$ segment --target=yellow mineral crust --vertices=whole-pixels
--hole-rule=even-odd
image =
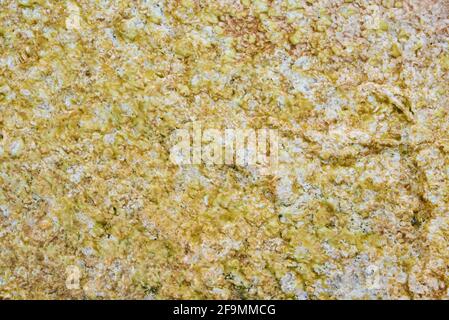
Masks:
[[[145,1],[123,0],[100,1],[0,0],[0,298],[7,299],[231,299],[447,299],[449,290],[449,1],[306,0],[151,0]],[[175,165],[170,161],[171,133],[180,128],[191,129],[195,122],[210,128],[277,128],[280,137],[278,169],[267,176],[244,166]]]

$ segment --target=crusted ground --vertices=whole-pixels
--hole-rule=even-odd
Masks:
[[[0,0],[0,298],[15,299],[136,299],[199,298],[330,299],[447,298],[449,282],[449,5],[447,1],[237,0],[58,1],[42,0]],[[169,161],[172,131],[191,127],[195,122],[211,128],[277,128],[281,139],[279,168],[268,176],[244,166],[176,166]],[[73,267],[80,271],[79,288],[66,285]]]

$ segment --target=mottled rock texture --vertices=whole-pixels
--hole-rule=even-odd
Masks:
[[[109,0],[54,1],[46,0],[0,0],[0,299],[159,299],[198,298],[331,299],[448,298],[449,278],[449,5],[447,1],[344,0],[208,0]],[[280,162],[276,171],[266,176],[246,166],[177,166],[169,161],[173,130],[192,127],[195,122],[209,128],[277,128],[280,138]],[[79,283],[66,280],[79,270]]]

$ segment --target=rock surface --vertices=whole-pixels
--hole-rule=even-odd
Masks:
[[[248,299],[443,299],[448,297],[449,239],[449,8],[448,1],[344,0],[194,0],[100,1],[0,0],[0,298],[17,299],[145,299]],[[267,176],[247,166],[216,165],[177,166],[170,162],[171,134],[177,128],[191,129],[195,122],[209,128],[271,128],[279,131],[279,166]]]

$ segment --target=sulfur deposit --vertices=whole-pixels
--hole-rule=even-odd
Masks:
[[[252,0],[91,0],[69,1],[33,0],[0,0],[0,299],[447,299],[449,294],[449,4],[447,0]],[[192,129],[195,124],[219,130],[230,128],[278,130],[279,138],[279,164],[271,174],[263,174],[249,165],[176,165],[170,159],[175,129]]]

